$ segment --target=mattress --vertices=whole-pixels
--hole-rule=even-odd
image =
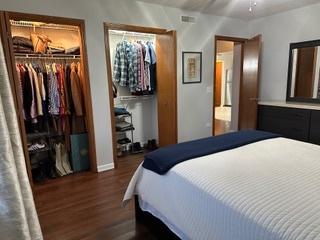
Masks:
[[[320,146],[283,138],[275,138],[254,143],[234,149],[186,161],[175,166],[165,175],[160,175],[145,169],[140,166],[134,175],[125,194],[124,201],[131,199],[134,194],[138,195],[141,208],[149,212],[161,220],[175,233],[183,239],[238,240],[258,240],[271,239],[302,240],[320,239]]]

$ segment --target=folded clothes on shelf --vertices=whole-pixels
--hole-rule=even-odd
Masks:
[[[28,47],[17,45],[13,45],[14,52],[17,53],[29,54],[33,54],[34,53],[33,49]]]
[[[65,49],[62,44],[56,43],[50,43],[49,41],[48,46],[48,50],[46,51],[50,54],[61,54],[65,53]]]
[[[69,48],[65,50],[65,53],[68,54],[76,55],[80,55],[80,47],[78,46],[70,48]]]
[[[126,137],[125,138],[119,139],[117,141],[118,144],[126,144],[131,143],[131,140]]]
[[[122,115],[124,115],[129,114],[127,115],[131,114],[124,108],[115,107],[114,110],[115,115],[117,116]]]
[[[25,47],[31,49],[33,49],[33,45],[31,40],[27,38],[20,36],[13,36],[12,41],[13,41],[13,45],[18,46]]]
[[[121,131],[134,130],[134,128],[132,124],[125,121],[120,122],[116,123],[116,129],[117,131]]]

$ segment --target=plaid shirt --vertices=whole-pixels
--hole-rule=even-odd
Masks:
[[[131,92],[135,92],[137,85],[138,87],[138,58],[137,51],[136,47],[132,44],[126,41],[124,41],[120,43],[119,42],[116,48],[116,55],[115,55],[113,71],[114,81],[119,83],[121,87],[122,86],[129,86]]]

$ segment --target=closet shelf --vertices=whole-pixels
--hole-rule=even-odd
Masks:
[[[154,95],[141,95],[139,96],[121,96],[117,97],[119,100],[124,101],[139,100],[149,99],[153,98]]]
[[[129,113],[123,113],[125,114],[121,114],[115,115],[116,118],[127,117],[131,117],[131,114]]]
[[[11,27],[12,26],[21,27],[34,28],[32,29],[39,28],[45,29],[64,30],[75,31],[79,31],[79,27],[77,26],[56,24],[50,23],[38,22],[24,21],[20,21],[10,20]]]
[[[49,133],[47,132],[40,132],[38,133],[31,133],[27,134],[27,138],[31,140],[31,139],[35,139],[45,137],[49,135]]]
[[[15,58],[23,58],[40,59],[80,59],[81,57],[81,55],[77,55],[63,54],[29,54],[15,53]]]
[[[27,134],[27,138],[30,140],[46,137],[52,137],[50,138],[58,137],[62,137],[66,135],[54,133],[44,132],[40,132],[38,133],[31,133]]]
[[[134,131],[136,129],[133,127],[131,128],[129,128],[125,130],[116,130],[117,133],[122,133],[130,131]]]

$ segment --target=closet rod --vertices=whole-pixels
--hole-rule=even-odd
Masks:
[[[49,29],[60,30],[79,31],[79,27],[70,25],[49,24],[48,24],[40,22],[19,21],[10,20],[11,27],[12,26],[20,27],[37,28]]]
[[[15,54],[15,58],[19,58],[36,59],[80,59],[81,57],[81,55],[66,55],[58,54],[54,55],[44,54]]]

